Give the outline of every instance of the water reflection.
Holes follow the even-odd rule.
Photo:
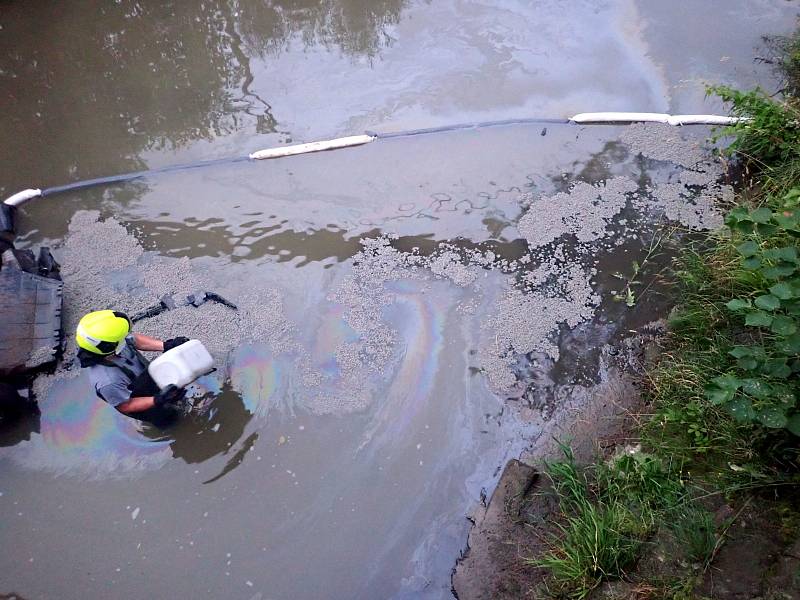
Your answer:
[[[215,218],[200,220],[191,217],[182,222],[176,221],[128,220],[131,227],[141,233],[145,247],[155,249],[168,256],[193,258],[205,256],[228,257],[233,262],[256,260],[266,257],[274,257],[276,263],[296,261],[295,266],[300,267],[310,263],[335,258],[339,263],[355,255],[361,249],[360,238],[365,237],[376,237],[381,232],[376,229],[368,231],[362,235],[348,235],[346,231],[333,224],[324,229],[307,228],[303,231],[296,231],[287,227],[287,221],[272,216],[264,220],[248,220],[237,227],[226,224],[223,219]]]
[[[141,434],[138,422],[119,413],[97,398],[93,393],[87,375],[83,373],[79,376],[57,381],[46,396],[38,399],[41,412],[40,433],[31,437],[30,441],[15,448],[11,456],[23,463],[34,468],[60,472],[82,472],[92,475],[102,474],[117,475],[146,468],[163,462],[169,456],[167,441],[154,441]]]
[[[221,454],[227,454],[242,436],[248,423],[253,418],[253,413],[247,409],[241,395],[233,389],[229,381],[225,381],[219,393],[207,399],[208,403],[200,410],[193,410],[183,418],[172,428],[165,432],[150,429],[148,433],[156,439],[168,440],[173,457],[181,459],[190,464],[200,463]]]
[[[7,452],[17,461],[29,467],[61,473],[81,473],[94,477],[119,476],[160,466],[172,456],[190,464],[200,463],[219,455],[233,454],[222,474],[227,473],[239,463],[236,443],[244,436],[246,428],[255,413],[248,407],[258,405],[259,397],[246,402],[230,381],[206,376],[189,386],[190,403],[181,417],[168,429],[160,429],[121,414],[94,396],[85,372],[75,377],[59,380],[39,402],[42,414],[34,420],[21,422],[12,428],[4,429],[0,446],[17,446]],[[231,371],[238,372],[248,366],[240,365]],[[251,446],[255,439],[251,435],[248,439]]]
[[[209,140],[245,129],[261,135],[277,132],[278,125],[269,102],[249,88],[254,80],[250,60],[285,50],[293,40],[340,49],[343,53],[375,56],[390,39],[383,28],[398,21],[405,0],[304,1],[212,0],[188,3],[145,3],[129,0],[99,4],[92,10],[52,0],[34,3],[24,2],[4,4],[0,42],[0,86],[4,111],[0,126],[0,139],[5,140],[0,192],[5,193],[35,182],[43,186],[146,167],[141,156],[144,151],[179,148],[197,140]]]

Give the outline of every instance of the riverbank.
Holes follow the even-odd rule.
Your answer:
[[[740,191],[731,201],[724,227],[691,240],[669,270],[679,299],[663,335],[633,336],[627,345],[650,349],[616,373],[562,413],[566,422],[547,424],[548,439],[508,465],[488,506],[476,516],[468,553],[454,571],[454,589],[459,598],[563,597],[572,598],[796,598],[799,594],[797,546],[800,535],[800,514],[797,509],[800,369],[800,243],[800,35],[792,38],[774,41],[784,92],[778,100],[759,91],[745,93],[721,87],[710,90],[732,105],[732,113],[750,120],[720,132],[733,140],[726,154],[742,168],[743,180]]]

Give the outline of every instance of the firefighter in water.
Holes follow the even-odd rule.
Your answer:
[[[82,368],[88,368],[92,384],[98,396],[120,412],[137,419],[164,426],[170,420],[168,415],[175,413],[169,408],[184,398],[185,390],[172,385],[160,390],[147,371],[148,362],[139,351],[167,351],[189,340],[185,337],[177,337],[163,341],[132,331],[132,322],[125,313],[109,310],[90,312],[80,320],[76,333],[76,341],[79,348],[78,357]]]

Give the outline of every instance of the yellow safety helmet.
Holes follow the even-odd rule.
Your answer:
[[[102,310],[89,313],[80,320],[76,333],[76,340],[79,347],[95,354],[106,355],[113,353],[124,344],[124,340],[131,330],[131,321],[125,313],[108,310]]]

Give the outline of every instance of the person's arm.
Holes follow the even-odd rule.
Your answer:
[[[116,381],[97,389],[98,396],[118,410],[125,414],[144,411],[155,405],[156,401],[155,396],[135,397],[131,397],[131,392],[125,382],[121,381]]]
[[[145,397],[134,397],[125,402],[121,403],[116,406],[117,410],[125,414],[128,414],[140,412],[147,410],[155,406],[155,398],[152,396],[147,396]]]
[[[122,412],[128,414],[144,411],[153,407],[178,402],[184,398],[185,394],[185,390],[174,385],[168,385],[155,396],[135,397],[116,405],[117,410]]]
[[[133,333],[134,341],[134,345],[137,350],[146,351],[158,351],[160,352],[164,350],[164,344],[162,341],[152,337],[137,333]]]

